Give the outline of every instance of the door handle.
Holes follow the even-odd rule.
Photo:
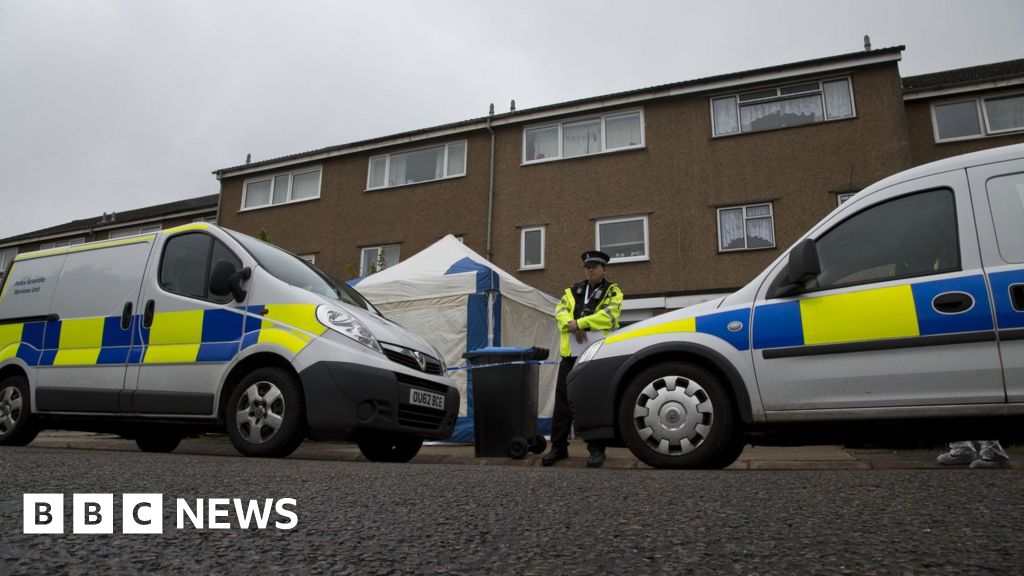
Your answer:
[[[936,296],[932,302],[933,309],[940,313],[947,314],[955,314],[964,312],[970,310],[974,305],[974,298],[970,294],[963,292],[947,292]]]
[[[151,299],[146,302],[143,318],[143,327],[149,329],[153,322],[155,310],[155,301]]]
[[[131,321],[133,306],[131,301],[126,302],[123,308],[121,317],[120,326],[121,330],[128,330],[131,325]]]
[[[1014,310],[1018,312],[1024,312],[1024,284],[1018,283],[1019,284],[1014,284],[1009,287],[1011,305]]]

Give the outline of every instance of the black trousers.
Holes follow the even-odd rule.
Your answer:
[[[568,398],[567,385],[567,377],[575,365],[577,357],[563,357],[560,363],[556,382],[555,399],[552,417],[552,426],[551,439],[552,449],[559,450],[567,449],[573,421],[573,408]],[[595,443],[588,443],[588,450],[603,450],[603,444]]]

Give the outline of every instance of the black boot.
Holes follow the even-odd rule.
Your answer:
[[[604,463],[606,456],[604,446],[589,445],[588,448],[590,452],[587,461],[587,468],[600,468]]]
[[[542,466],[551,466],[560,460],[567,459],[569,456],[567,448],[563,448],[553,447],[542,459]]]

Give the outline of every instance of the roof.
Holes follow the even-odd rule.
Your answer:
[[[105,228],[114,228],[120,225],[127,225],[134,222],[149,220],[181,213],[206,210],[216,210],[219,199],[219,194],[213,194],[194,198],[99,216],[76,220],[63,224],[6,238],[0,240],[0,245],[13,243],[48,236],[60,235],[89,230],[101,226]]]
[[[345,151],[370,147],[387,142],[454,130],[484,123],[511,122],[527,119],[540,113],[550,112],[613,100],[663,93],[670,97],[673,92],[707,86],[710,90],[725,82],[739,82],[745,79],[755,80],[760,76],[808,68],[815,68],[844,63],[855,64],[865,60],[876,60],[880,56],[894,56],[897,60],[906,46],[900,45],[880,49],[850,53],[703,78],[586,98],[477,118],[360,141],[219,169],[213,172],[219,178],[234,172],[300,160],[308,157],[328,155]]]
[[[910,93],[943,89],[961,86],[1016,78],[1024,76],[1024,58],[989,64],[942,71],[903,78],[904,93]]]

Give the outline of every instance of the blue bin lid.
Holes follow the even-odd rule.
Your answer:
[[[543,360],[548,358],[549,354],[549,350],[545,348],[533,347],[524,348],[516,347],[487,347],[475,349],[467,352],[462,356],[468,359],[484,356],[506,356],[520,358],[526,360]]]

